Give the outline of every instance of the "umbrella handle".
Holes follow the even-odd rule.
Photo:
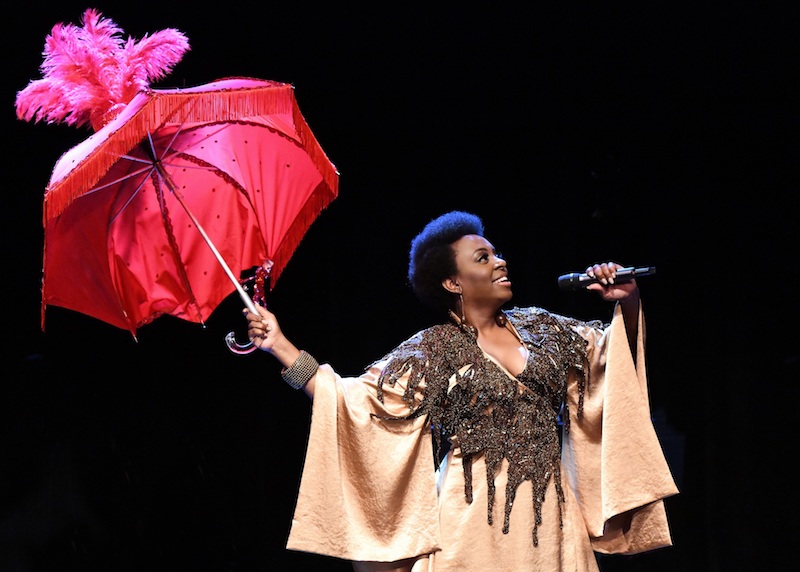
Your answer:
[[[252,342],[248,342],[248,344],[242,345],[236,340],[235,333],[232,331],[225,336],[225,341],[230,351],[238,355],[246,355],[253,352],[258,348]]]

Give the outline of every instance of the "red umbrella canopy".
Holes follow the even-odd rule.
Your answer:
[[[75,310],[133,331],[163,313],[200,323],[235,289],[207,241],[207,237],[237,277],[241,271],[272,262],[271,285],[275,283],[312,221],[338,194],[338,175],[301,116],[291,85],[254,79],[229,79],[186,90],[151,90],[139,93],[114,120],[63,156],[56,165],[45,195],[45,248],[43,302]]]
[[[42,298],[42,328],[46,305],[55,305],[84,313],[136,334],[138,328],[165,313],[193,322],[203,322],[223,300],[237,289],[249,305],[253,304],[239,285],[239,273],[257,266],[271,271],[270,285],[274,285],[313,220],[338,195],[338,173],[323,151],[300,112],[291,84],[249,78],[229,78],[187,89],[140,89],[126,104],[111,107],[93,124],[105,123],[91,136],[65,153],[55,166],[44,197],[45,238]]]

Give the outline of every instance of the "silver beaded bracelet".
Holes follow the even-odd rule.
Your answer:
[[[284,381],[290,386],[295,389],[301,389],[306,386],[317,370],[319,365],[315,358],[302,349],[299,356],[290,367],[281,369],[281,375]]]

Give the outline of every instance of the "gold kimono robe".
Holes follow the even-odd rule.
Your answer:
[[[412,559],[414,572],[506,570],[513,572],[597,572],[595,552],[630,554],[672,545],[663,499],[678,493],[650,418],[644,355],[644,323],[641,311],[636,361],[632,357],[620,308],[616,308],[610,325],[581,322],[533,308],[515,308],[506,314],[529,351],[528,368],[516,379],[451,325],[434,326],[415,335],[356,379],[341,377],[325,364],[316,374],[312,419],[306,458],[287,548],[357,561],[357,570],[395,570],[381,563]],[[437,440],[430,437],[443,430],[453,444],[437,469]],[[522,395],[528,404],[509,416],[489,419],[509,403],[517,408]],[[474,408],[488,393],[497,393],[485,411]],[[553,439],[563,424],[563,443]],[[461,402],[459,416],[447,414]],[[505,383],[515,389],[503,398]],[[432,382],[446,376],[443,388]],[[494,381],[481,386],[482,376]]]

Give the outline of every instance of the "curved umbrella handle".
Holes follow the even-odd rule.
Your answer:
[[[232,331],[225,336],[225,343],[232,352],[238,355],[245,355],[253,352],[258,348],[251,342],[246,343],[248,344],[242,345],[236,340],[235,333]]]

